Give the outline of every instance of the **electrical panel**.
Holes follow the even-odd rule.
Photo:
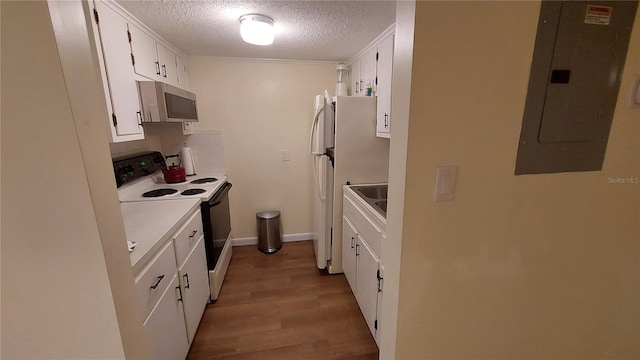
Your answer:
[[[596,2],[574,1],[542,1],[541,8],[516,163],[515,175],[528,174],[601,170],[618,93],[638,1],[602,1]]]

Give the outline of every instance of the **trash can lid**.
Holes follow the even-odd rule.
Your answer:
[[[280,216],[280,211],[266,211],[264,212],[260,212],[256,214],[257,219],[258,218],[265,219],[275,218]]]

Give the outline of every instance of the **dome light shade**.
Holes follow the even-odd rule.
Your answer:
[[[241,24],[240,29],[241,37],[245,42],[256,45],[269,45],[273,43],[274,39],[274,23],[272,19],[266,16],[255,14],[248,14],[240,17],[240,22]]]

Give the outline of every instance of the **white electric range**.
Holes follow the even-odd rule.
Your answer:
[[[225,183],[228,178],[224,175],[198,175],[187,176],[186,182],[176,183],[165,183],[162,171],[156,171],[150,175],[137,179],[118,188],[118,193],[120,202],[126,202],[145,201],[199,198],[203,201],[209,200]]]
[[[227,180],[226,174],[199,174],[187,177],[186,181],[178,183],[166,183],[161,169],[166,167],[163,155],[159,152],[148,152],[112,160],[118,188],[118,195],[121,203],[134,202],[142,202],[162,200],[197,199],[201,201],[201,209],[205,246],[209,276],[211,300],[217,300],[232,255],[231,234],[228,193],[232,185]]]

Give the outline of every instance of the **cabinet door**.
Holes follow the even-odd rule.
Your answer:
[[[134,69],[137,74],[148,78],[152,80],[161,80],[160,64],[158,60],[156,42],[153,38],[133,24],[128,24],[130,36],[130,43],[131,53],[134,58]]]
[[[127,34],[127,23],[118,13],[100,1],[95,1],[95,9],[98,14],[98,29],[108,87],[111,112],[109,116],[112,128],[112,141],[117,142],[117,136],[127,136],[136,135],[129,140],[145,138],[141,122],[141,113],[136,83],[134,77]]]
[[[210,295],[207,264],[203,236],[201,236],[179,272],[180,280],[180,284],[182,288],[184,312],[186,327],[188,338],[188,343],[191,344],[196,332]]]
[[[382,317],[382,304],[383,298],[384,276],[384,268],[382,264],[379,264],[379,272],[380,276],[378,292],[377,297],[377,311],[376,315],[377,323],[376,332],[374,337],[379,346],[380,332],[377,330],[381,328],[380,320]]]
[[[354,293],[356,292],[356,257],[355,252],[358,233],[347,217],[343,216],[342,237],[342,268],[349,285]]]
[[[169,84],[178,87],[178,79],[176,59],[176,55],[170,50],[158,42],[156,45],[157,47],[158,59],[160,66],[161,77],[161,81],[165,82]]]
[[[353,96],[360,96],[361,93],[360,88],[360,60],[356,60],[351,64],[350,69],[350,84],[351,90],[350,95]]]
[[[377,135],[380,137],[390,137],[391,107],[391,88],[393,64],[392,66],[393,56],[394,36],[392,33],[382,41],[378,46],[377,77]]]
[[[377,258],[373,253],[361,236],[358,236],[356,247],[357,260],[356,265],[356,298],[364,317],[371,332],[374,337],[376,332],[375,325],[377,314],[378,284],[377,275],[378,267],[379,263]]]
[[[188,90],[189,86],[188,79],[188,72],[185,60],[182,58],[178,56],[176,56],[177,73],[178,81],[178,87],[185,90]]]
[[[375,84],[376,70],[376,61],[377,49],[378,48],[374,47],[363,55],[360,60],[360,84],[361,96],[365,96],[368,83],[372,88]],[[373,92],[371,95],[373,96]]]
[[[144,326],[145,331],[149,340],[151,356],[152,359],[185,359],[189,348],[185,326],[183,307],[181,300],[180,287],[177,277],[174,273],[172,282],[160,299],[156,306],[145,321]]]

